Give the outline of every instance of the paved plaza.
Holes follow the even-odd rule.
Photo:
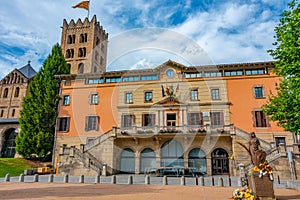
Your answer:
[[[22,183],[2,182],[0,185],[0,199],[10,200],[13,199],[32,199],[36,200],[43,199],[62,199],[60,200],[68,199],[77,200],[81,199],[88,200],[92,199],[111,200],[154,200],[158,199],[167,200],[212,200],[229,199],[236,188],[234,187],[225,187],[175,186],[144,185],[133,185],[119,184],[115,185],[109,184],[84,184],[62,183]],[[300,191],[295,189],[275,188],[275,194],[278,200],[291,200],[300,199]]]

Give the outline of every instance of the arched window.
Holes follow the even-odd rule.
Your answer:
[[[188,167],[193,168],[199,169],[200,171],[205,173],[207,172],[206,163],[206,156],[204,151],[203,151],[199,148],[195,148],[191,150],[188,155]]]
[[[163,144],[162,148],[161,149],[161,166],[163,167],[184,166],[183,153],[183,148],[181,144],[175,140],[170,140]]]
[[[80,74],[84,73],[84,64],[82,63],[80,63],[78,67],[78,74]]]
[[[4,89],[3,98],[7,98],[8,96],[8,88],[6,88]]]
[[[214,150],[211,155],[212,159],[212,174],[214,175],[225,174],[229,174],[229,161],[228,154],[225,150],[221,148],[218,148]]]
[[[70,35],[68,35],[67,40],[67,44],[71,44],[72,42],[72,36]]]
[[[18,133],[19,132],[15,129],[9,129],[4,133],[3,144],[1,151],[1,157],[8,158],[13,158],[15,155],[15,149],[16,145],[15,143],[15,139]]]
[[[83,49],[81,48],[79,48],[78,53],[78,57],[83,57]]]
[[[4,113],[4,110],[1,110],[0,115],[0,117],[3,117]]]
[[[14,95],[14,97],[19,97],[20,88],[18,87],[16,87]]]
[[[144,173],[145,171],[146,173],[147,169],[156,168],[156,154],[152,149],[148,148],[144,149],[141,153],[140,158],[140,172]]]
[[[68,58],[72,57],[71,56],[71,54],[70,49],[67,49],[65,57]]]
[[[12,112],[11,116],[14,117],[15,115],[15,109],[13,109]]]
[[[120,171],[120,173],[134,173],[135,171],[135,154],[133,150],[129,148],[127,148],[123,150],[121,154]]]

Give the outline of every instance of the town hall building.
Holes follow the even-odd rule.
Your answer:
[[[291,133],[285,131],[269,120],[262,110],[271,91],[275,91],[275,85],[281,79],[273,73],[274,64],[270,62],[241,63],[200,66],[187,66],[169,59],[152,69],[125,70],[119,71],[106,71],[108,35],[94,16],[91,20],[63,21],[61,44],[62,50],[70,69],[71,74],[57,76],[61,81],[61,99],[56,131],[54,164],[59,174],[68,173],[72,175],[88,174],[147,173],[162,168],[173,167],[192,168],[208,175],[237,175],[240,166],[249,167],[251,163],[249,154],[247,149],[250,132],[255,132],[260,141],[262,148],[268,153],[267,160],[277,164],[273,172],[285,177],[290,177],[289,171],[284,166],[288,165],[287,156],[287,151],[299,152],[298,145],[298,138]]]

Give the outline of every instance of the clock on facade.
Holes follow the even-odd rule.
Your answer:
[[[174,70],[170,69],[168,71],[167,69],[166,75],[170,78],[172,78],[174,75]]]

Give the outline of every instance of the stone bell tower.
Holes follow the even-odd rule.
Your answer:
[[[70,74],[81,74],[98,73],[102,73],[106,71],[107,55],[108,34],[105,31],[96,18],[95,14],[90,22],[87,17],[83,22],[79,18],[75,24],[73,18],[68,24],[64,18],[62,29],[61,46],[63,54],[70,68]]]

